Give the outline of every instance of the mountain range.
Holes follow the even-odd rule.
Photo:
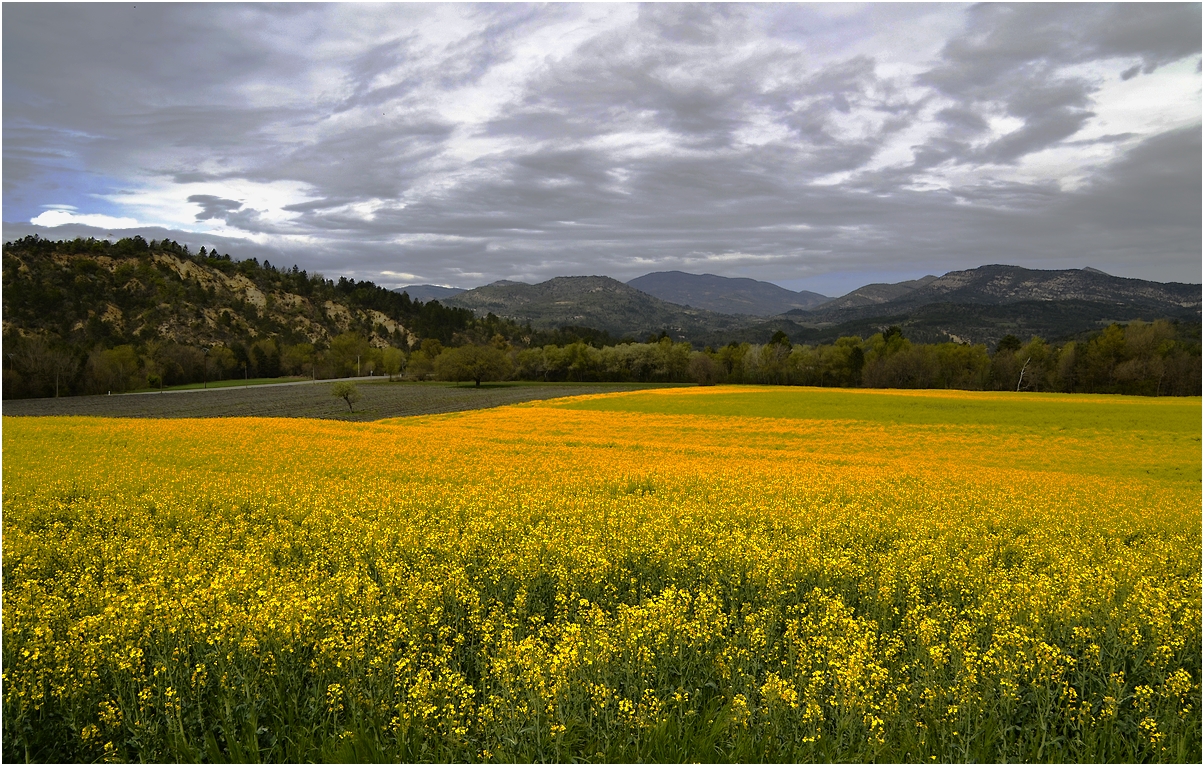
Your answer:
[[[708,274],[697,275],[679,271],[649,273],[629,281],[627,285],[668,303],[724,314],[760,316],[772,316],[796,309],[811,309],[832,299],[827,296],[808,291],[795,292],[772,283],[746,278],[731,278]],[[394,292],[405,292],[414,300],[424,301],[433,300],[444,301],[469,291],[463,288],[423,284],[395,288]],[[520,285],[525,283],[502,280],[486,286],[491,287]]]
[[[791,310],[780,318],[800,327],[788,335],[802,339],[865,335],[888,325],[899,325],[908,337],[928,343],[949,340],[990,344],[1009,334],[1024,338],[1036,335],[1050,339],[1069,338],[1113,323],[1164,318],[1199,323],[1201,314],[1201,286],[1197,284],[1161,283],[1113,276],[1094,269],[1060,270],[1036,270],[1004,265],[990,265],[892,285],[870,285],[808,311]]]
[[[664,332],[677,340],[690,340],[735,329],[748,322],[745,318],[670,303],[606,276],[556,277],[535,285],[518,282],[500,282],[460,293],[443,301],[450,306],[472,309],[479,317],[489,313],[521,323],[529,323],[537,329],[553,329],[565,326],[587,327],[608,332],[616,337],[629,336],[642,340],[646,335]]]
[[[842,320],[878,315],[887,307],[893,311],[938,303],[989,305],[1003,305],[1034,301],[1039,302],[1072,301],[1173,311],[1199,309],[1201,302],[1201,285],[1161,283],[1112,276],[1096,269],[1035,270],[1003,265],[987,265],[975,269],[949,272],[941,277],[929,277],[894,285],[870,285],[819,306],[813,311],[788,313]]]
[[[870,284],[836,298],[794,291],[756,280],[660,271],[623,283],[607,277],[559,277],[536,285],[503,281],[440,299],[447,305],[471,309],[479,315],[490,313],[541,329],[580,325],[636,338],[659,332],[698,344],[720,344],[735,340],[762,342],[779,329],[798,342],[829,342],[845,334],[866,336],[894,324],[916,341],[994,343],[1007,334],[1058,339],[1096,330],[1109,323],[1163,318],[1199,323],[1201,312],[1200,284],[1162,283],[1113,276],[1094,269],[1037,270],[1005,265],[991,265],[891,284]]]
[[[830,297],[808,291],[795,292],[771,283],[745,278],[731,278],[708,274],[697,275],[678,271],[650,273],[627,282],[628,285],[664,301],[719,313],[761,316],[773,316],[793,310],[808,310],[830,301]]]

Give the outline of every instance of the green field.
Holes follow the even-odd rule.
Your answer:
[[[887,390],[808,388],[804,397],[797,390],[779,387],[720,386],[709,396],[667,396],[635,393],[618,397],[596,398],[560,403],[565,408],[666,414],[865,421],[887,425],[960,425],[1018,427],[1064,431],[1100,430],[1113,431],[1149,431],[1173,433],[1200,433],[1201,397],[1166,397],[1158,398],[1109,395],[1081,395],[913,390]]]

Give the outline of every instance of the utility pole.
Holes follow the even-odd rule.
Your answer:
[[[360,355],[357,354],[357,377],[361,376],[361,372]]]

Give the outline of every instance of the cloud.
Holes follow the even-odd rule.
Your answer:
[[[825,273],[849,274],[850,288],[881,274],[926,273],[1004,261],[1032,266],[1101,265],[1136,277],[1199,280],[1199,185],[1199,5],[812,6],[808,5],[225,5],[75,6],[20,4],[4,9],[4,236],[40,228],[107,233],[120,218],[178,240],[350,277],[454,284],[599,272],[626,279],[654,270],[713,267],[734,275],[788,282]]]
[[[231,214],[243,206],[241,202],[235,200],[225,199],[212,195],[195,194],[188,197],[186,201],[201,205],[202,209],[196,216],[197,221],[216,219],[228,220]]]
[[[1034,4],[1030,5],[983,4],[969,9],[967,29],[947,42],[938,63],[918,78],[958,105],[941,111],[940,116],[953,119],[944,135],[925,153],[932,157],[978,163],[1014,163],[1026,156],[1053,147],[1079,132],[1093,116],[1093,97],[1103,85],[1099,78],[1081,76],[1085,64],[1138,61],[1118,72],[1118,79],[1130,80],[1139,72],[1149,74],[1165,65],[1200,52],[1200,6],[1181,4],[1127,6]],[[1020,125],[978,147],[964,141],[969,137],[990,135],[987,118],[993,114],[1014,118]]]
[[[1199,236],[1202,224],[1201,167],[1204,162],[1201,146],[1201,129],[1197,126],[1160,134],[1140,143],[1098,174],[1090,185],[1068,198],[1067,207],[1099,226],[1115,227],[1121,225],[1144,232],[1144,236],[1151,237],[1162,228],[1179,229],[1184,237]],[[1186,250],[1183,255],[1185,259],[1194,255]],[[1185,166],[1195,171],[1184,172]]]
[[[37,226],[56,227],[71,224],[77,224],[102,229],[132,229],[141,226],[137,219],[125,217],[117,217],[100,214],[81,214],[75,213],[68,209],[50,209],[30,219],[30,223]]]

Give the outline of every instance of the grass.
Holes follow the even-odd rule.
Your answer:
[[[854,392],[743,387],[632,392],[362,423],[289,419],[165,420],[4,417],[4,759],[8,760],[529,761],[953,761],[1200,762],[1200,400],[1168,405],[1141,399]]]
[[[798,389],[755,386],[720,386],[704,396],[693,395],[689,389],[672,396],[658,393],[633,393],[615,397],[579,399],[557,405],[572,409],[663,414],[862,421],[886,425],[942,425],[1028,428],[1053,432],[1090,430],[1200,433],[1201,397],[1137,397],[1113,395],[1074,395],[995,392],[807,388],[805,395],[799,395]]]

